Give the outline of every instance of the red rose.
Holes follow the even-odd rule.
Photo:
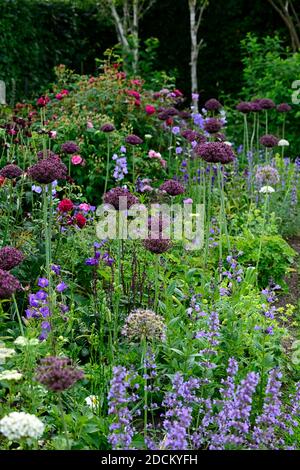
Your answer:
[[[0,188],[3,184],[4,186],[5,180],[6,178],[2,176],[0,176]]]
[[[166,125],[171,126],[173,123],[174,122],[172,118],[168,118],[165,122],[166,122]]]
[[[50,102],[50,98],[47,96],[41,96],[37,101],[37,105],[41,107],[44,107],[45,106]]]
[[[127,90],[127,94],[130,96],[134,97],[136,100],[140,100],[140,93],[134,90]]]
[[[155,113],[156,111],[155,107],[151,105],[146,105],[145,108],[145,112],[149,115],[151,115]]]
[[[61,212],[71,212],[74,207],[74,205],[72,201],[68,199],[64,199],[59,203],[58,208],[58,210]]]
[[[87,220],[86,219],[82,214],[79,213],[74,217],[75,221],[75,222],[79,228],[83,228],[86,224]]]

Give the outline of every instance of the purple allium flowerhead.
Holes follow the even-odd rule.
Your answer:
[[[139,202],[138,198],[131,193],[127,188],[116,187],[104,194],[104,201],[106,204],[110,204],[118,210],[124,208],[120,206],[125,203],[125,205],[124,209],[128,209],[133,205],[138,203]]]
[[[272,186],[277,184],[280,180],[280,176],[276,168],[273,167],[269,165],[264,165],[266,166],[259,166],[256,172],[255,177],[256,180],[259,185],[268,185]]]
[[[150,310],[137,309],[131,312],[127,318],[125,322],[124,326],[122,330],[122,334],[130,340],[135,340],[140,341],[142,337],[148,340],[152,340],[164,341],[166,328],[163,318],[154,312]]]
[[[217,141],[224,142],[227,140],[225,134],[219,132],[214,135],[214,136]]]
[[[59,158],[57,154],[54,154],[56,153],[50,150],[48,148],[45,152],[44,150],[38,152],[37,155],[38,160],[40,160],[50,158]]]
[[[8,272],[2,269],[0,269],[0,299],[3,300],[10,299],[15,292],[21,288],[20,282],[11,274]]]
[[[143,140],[139,137],[137,135],[131,134],[126,137],[125,142],[131,145],[139,145],[143,143]]]
[[[168,114],[168,117],[172,117],[178,114],[178,110],[176,108],[172,107],[168,108],[164,111]]]
[[[204,123],[204,130],[209,133],[212,134],[214,134],[220,131],[220,130],[223,126],[223,125],[222,121],[216,118],[208,118]]]
[[[264,147],[268,147],[269,148],[274,147],[278,145],[279,139],[273,135],[269,134],[266,134],[260,138],[260,142]]]
[[[225,164],[230,163],[235,160],[235,156],[231,146],[225,143],[221,142],[207,142],[209,143],[199,144],[195,149],[196,154],[200,156],[204,161],[211,163],[220,163]]]
[[[157,114],[158,119],[164,121],[170,118],[169,117],[169,116],[167,112],[166,111],[162,111]]]
[[[254,100],[250,102],[252,112],[259,112],[263,109],[262,108],[260,104],[260,100]]]
[[[67,141],[61,145],[61,149],[64,153],[69,154],[71,154],[78,153],[80,150],[79,146],[74,142],[72,141]]]
[[[191,113],[190,113],[186,111],[181,111],[179,114],[179,116],[183,119],[190,119],[191,117]]]
[[[159,189],[162,191],[164,191],[170,195],[171,196],[176,196],[184,193],[185,192],[185,188],[184,187],[180,182],[173,180],[167,180],[161,185]]]
[[[52,158],[47,158],[40,161],[34,165],[28,168],[27,172],[30,178],[37,182],[41,184],[48,184],[53,182],[59,179],[66,179],[67,175],[67,169],[66,167],[59,157],[50,157]]]
[[[191,142],[195,141],[199,143],[203,143],[207,141],[206,140],[205,136],[196,131],[189,129],[185,129],[187,130],[182,131],[181,135],[190,142]]]
[[[61,392],[68,389],[73,386],[76,382],[84,377],[83,372],[75,367],[71,362],[70,358],[50,356],[40,360],[40,364],[36,371],[36,380],[42,384],[48,389],[55,392]]]
[[[115,126],[113,124],[109,123],[106,123],[102,125],[100,129],[103,132],[109,133],[114,131],[115,130]]]
[[[209,111],[217,111],[222,108],[222,104],[216,99],[212,98],[212,99],[207,100],[204,105],[205,109],[207,109]]]
[[[143,242],[144,247],[149,251],[155,254],[161,254],[167,251],[172,247],[172,243],[171,240],[167,239],[145,239]]]
[[[3,178],[14,179],[20,177],[23,173],[22,169],[18,166],[14,164],[8,164],[2,168],[0,172],[0,176],[5,177]]]
[[[292,110],[292,107],[288,104],[286,103],[282,103],[278,105],[277,108],[276,108],[278,112],[282,113],[286,113]]]
[[[236,109],[240,112],[244,114],[247,114],[251,112],[252,110],[252,106],[250,102],[240,102],[236,107]]]
[[[3,271],[8,271],[19,265],[24,259],[24,257],[23,253],[19,250],[13,247],[7,246],[4,247],[0,249],[0,269],[5,270]]]
[[[275,104],[273,100],[266,98],[264,98],[260,100],[259,103],[261,107],[261,108],[266,110],[275,108]]]

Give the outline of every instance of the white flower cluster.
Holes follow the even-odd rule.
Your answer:
[[[34,346],[39,344],[39,340],[35,338],[33,338],[29,339],[23,336],[18,336],[14,342],[14,344],[20,347],[29,346]]]
[[[9,381],[13,380],[17,381],[21,379],[22,378],[22,374],[16,370],[5,370],[1,372],[0,373],[0,381],[3,380]]]
[[[41,420],[34,415],[29,414],[24,412],[12,412],[0,420],[0,432],[11,441],[18,440],[22,438],[31,438],[38,439],[43,433],[45,427]]]
[[[5,346],[2,347],[1,343],[0,346],[0,364],[3,364],[7,358],[11,357],[12,356],[15,354],[15,350],[10,348],[6,348]]]
[[[99,399],[98,397],[94,395],[91,395],[85,398],[85,403],[92,409],[94,409],[98,407],[99,405]]]

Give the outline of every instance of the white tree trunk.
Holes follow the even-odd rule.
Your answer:
[[[137,73],[139,57],[139,31],[138,24],[139,20],[138,18],[139,4],[139,0],[133,0],[133,21],[132,28],[133,44],[132,48],[133,56],[133,73]]]
[[[191,70],[191,87],[192,93],[198,94],[198,77],[197,70],[199,50],[197,36],[198,31],[196,19],[196,8],[197,0],[189,0],[190,22],[191,47],[191,60],[190,64]],[[194,109],[197,113],[198,109],[198,100],[193,99],[193,103]]]

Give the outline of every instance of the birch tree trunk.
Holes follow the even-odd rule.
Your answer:
[[[191,47],[191,60],[190,64],[191,70],[191,86],[192,94],[198,94],[198,76],[197,71],[199,50],[198,47],[197,31],[196,14],[196,6],[197,0],[189,0],[190,22]],[[198,100],[193,99],[193,105],[196,112],[198,111]]]

